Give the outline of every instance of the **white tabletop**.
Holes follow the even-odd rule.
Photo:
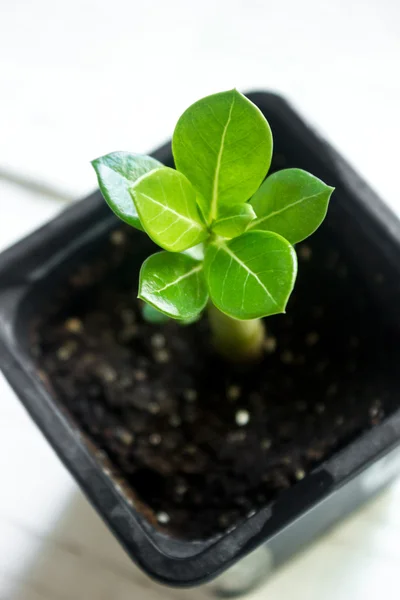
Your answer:
[[[343,153],[399,215],[400,211],[398,176],[400,125],[400,4],[394,0],[225,1],[207,0],[200,2],[154,0],[150,2],[79,0],[60,3],[49,0],[2,0],[0,14],[0,250],[55,215],[66,204],[96,186],[89,160],[112,150],[146,151],[168,138],[179,115],[190,102],[209,93],[238,86],[239,90],[270,89],[281,91]],[[165,598],[202,599],[207,591],[176,591],[153,584],[134,567],[98,517],[25,412],[4,380],[0,375],[0,600],[149,600]],[[246,599],[355,600],[398,599],[398,570],[400,566],[400,483],[396,484],[281,569],[269,582]]]

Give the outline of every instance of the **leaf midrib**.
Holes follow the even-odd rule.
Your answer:
[[[257,225],[277,215],[281,214],[286,211],[303,202],[311,200],[321,195],[324,191],[320,191],[320,192],[304,198],[302,198],[278,210],[272,212],[265,216],[261,217],[257,219],[252,222],[250,228],[253,229]]]
[[[228,118],[223,130],[221,138],[221,142],[217,158],[216,166],[214,175],[213,186],[212,198],[210,210],[210,221],[216,219],[217,213],[218,194],[219,176],[226,136],[229,125],[231,121],[234,103],[235,101],[235,94],[232,94],[232,100],[231,105],[229,111]]]
[[[225,243],[221,242],[217,245],[222,249],[234,260],[243,268],[247,271],[247,273],[253,277],[275,305],[275,306],[279,307],[278,303],[275,300],[272,295],[263,283],[255,272],[248,268],[246,264],[238,258],[236,254],[230,250],[228,246]]]
[[[233,215],[226,217],[219,218],[215,223],[215,225],[220,225],[221,223],[225,223],[224,224],[228,221],[233,220],[241,220],[246,219],[249,217],[245,214],[236,214],[238,215]]]
[[[153,292],[158,294],[173,286],[178,284],[181,281],[193,275],[193,274],[202,270],[202,265],[201,265],[194,267],[188,272],[182,275],[173,281],[167,284],[163,287]]]
[[[173,214],[179,218],[191,224],[192,228],[195,227],[200,230],[206,229],[202,225],[191,218],[185,216],[181,213],[177,212],[167,205],[160,202],[142,192],[138,192],[145,198],[157,205],[163,207],[167,211]],[[156,215],[159,216],[161,215]]]

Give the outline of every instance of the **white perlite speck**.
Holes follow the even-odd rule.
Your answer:
[[[248,411],[243,409],[237,411],[235,417],[236,424],[239,426],[243,426],[247,425],[250,419],[250,415]]]
[[[302,469],[297,469],[295,473],[295,475],[296,479],[300,481],[301,480],[305,477],[305,471]]]
[[[160,512],[158,513],[157,514],[157,519],[159,523],[164,525],[169,523],[170,519],[169,515],[165,512]]]
[[[379,412],[379,408],[377,406],[373,406],[369,409],[369,413],[370,417],[374,418],[374,417],[378,416]]]

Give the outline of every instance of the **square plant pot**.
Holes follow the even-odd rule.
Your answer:
[[[141,261],[156,249],[146,236],[119,223],[97,192],[0,255],[0,366],[23,404],[92,503],[133,560],[156,580],[174,586],[195,586],[212,579],[260,546],[266,549],[265,573],[388,483],[400,468],[399,322],[400,282],[400,223],[337,153],[310,129],[281,97],[268,93],[249,94],[271,124],[275,146],[272,169],[302,167],[336,188],[326,222],[310,240],[298,245],[299,280],[286,314],[268,318],[264,361],[253,372],[233,370],[219,361],[209,346],[206,321],[180,328],[175,322],[151,326],[143,321],[135,292]],[[169,143],[153,153],[162,163],[173,165]],[[248,412],[249,422],[242,426],[234,419],[240,409]]]

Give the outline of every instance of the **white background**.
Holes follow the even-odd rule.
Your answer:
[[[0,243],[1,249],[58,212],[64,205],[91,190],[96,182],[88,161],[111,150],[149,151],[169,136],[178,117],[187,105],[203,95],[235,87],[242,91],[258,89],[281,91],[348,159],[400,215],[398,185],[400,121],[400,3],[396,0],[291,0],[201,1],[153,0],[149,2],[90,0],[2,0],[0,4]],[[132,567],[24,412],[4,381],[0,379],[0,600],[110,600],[203,597],[204,591],[174,592],[154,585]],[[388,600],[399,598],[397,570],[400,566],[400,489],[397,485],[286,566],[254,598],[312,600],[374,600],[380,596]]]

